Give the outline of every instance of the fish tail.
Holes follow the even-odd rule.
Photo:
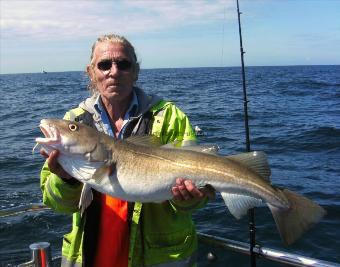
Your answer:
[[[312,226],[321,220],[326,213],[326,211],[320,206],[314,202],[309,199],[292,192],[286,189],[282,190],[278,189],[288,200],[291,206],[287,209],[278,208],[269,204],[268,205],[271,211],[283,242],[287,245],[291,244],[297,240],[305,232]]]

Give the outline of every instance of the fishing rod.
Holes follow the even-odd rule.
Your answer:
[[[241,22],[240,17],[241,13],[239,9],[239,2],[240,1],[236,0],[237,5],[238,23],[239,29],[240,51],[241,57],[242,73],[243,93],[244,101],[243,99],[244,107],[244,121],[246,137],[246,151],[250,153],[250,138],[249,129],[248,108],[248,104],[246,86],[245,70],[244,63],[244,55],[245,53],[243,47],[241,27]],[[254,253],[254,249],[256,245],[255,234],[256,229],[255,226],[255,208],[251,208],[248,213],[249,219],[249,236],[250,248],[249,246],[250,254],[250,264],[252,267],[256,267],[256,254]]]

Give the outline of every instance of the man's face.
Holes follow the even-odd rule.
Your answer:
[[[106,42],[98,43],[94,51],[92,63],[88,68],[89,75],[102,97],[104,101],[114,102],[128,99],[131,95],[134,82],[137,76],[132,59],[131,59],[127,49],[120,42]]]

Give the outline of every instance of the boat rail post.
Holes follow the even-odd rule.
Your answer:
[[[51,254],[50,243],[46,242],[38,242],[30,245],[29,247],[31,251],[32,258],[31,261],[18,265],[18,267],[30,266],[35,267],[52,267],[52,259]]]

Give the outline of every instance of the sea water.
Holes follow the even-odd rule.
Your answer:
[[[314,200],[327,210],[326,217],[294,244],[288,247],[283,246],[272,217],[267,206],[255,209],[256,241],[260,245],[334,262],[340,262],[340,190],[339,182],[340,174],[340,66],[293,66],[289,67],[246,67],[251,150],[261,150],[267,153],[272,172],[272,183],[277,186],[287,188]],[[0,103],[0,209],[22,206],[31,203],[40,203],[42,199],[39,182],[39,173],[44,160],[38,153],[32,154],[32,149],[35,144],[34,138],[42,135],[38,126],[42,118],[61,118],[67,110],[72,108],[89,95],[87,88],[88,80],[84,72],[61,72],[59,73],[46,73],[0,75],[1,96]],[[200,143],[219,144],[221,154],[227,155],[245,152],[245,139],[241,69],[236,68],[202,68],[141,70],[138,85],[150,94],[158,94],[167,100],[171,100],[188,115],[193,126],[199,126],[204,134],[198,138]],[[29,245],[35,242],[46,241],[51,243],[53,256],[60,255],[63,234],[71,230],[71,216],[47,210],[0,218],[0,266],[21,263],[30,259]],[[218,194],[216,199],[194,213],[193,217],[197,228],[200,232],[245,242],[249,241],[248,218],[237,220],[230,215]],[[199,244],[199,266],[249,266],[249,257],[201,244]],[[205,255],[212,251],[217,257],[214,262],[208,262]],[[283,266],[259,259],[259,266]]]

